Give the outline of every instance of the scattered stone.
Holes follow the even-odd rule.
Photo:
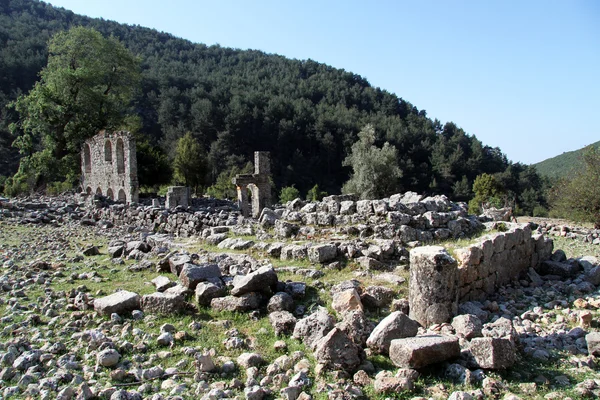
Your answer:
[[[155,292],[155,293],[143,296],[141,300],[141,307],[144,312],[149,313],[164,314],[181,313],[185,308],[185,302],[183,296],[176,294]]]
[[[416,336],[418,329],[418,323],[410,318],[402,312],[395,311],[383,319],[375,328],[366,341],[367,346],[378,353],[388,354],[390,345],[392,340],[397,339]]]
[[[427,335],[409,338],[397,339],[391,341],[389,352],[390,358],[395,365],[401,368],[411,368],[418,369],[425,366],[445,361],[460,356],[460,347],[458,342],[458,338],[436,335]]]
[[[98,312],[104,315],[111,315],[112,313],[123,314],[140,308],[140,296],[135,293],[127,291],[120,291],[113,294],[94,300],[94,309]]]

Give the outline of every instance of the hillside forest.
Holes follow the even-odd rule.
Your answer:
[[[35,0],[0,0],[0,183],[6,194],[14,195],[20,192],[75,188],[78,182],[73,169],[40,170],[40,164],[57,157],[49,154],[36,160],[34,155],[44,151],[54,127],[31,120],[45,113],[39,102],[54,101],[55,109],[64,109],[55,95],[42,91],[43,84],[69,81],[54,81],[60,50],[49,53],[49,46],[58,33],[77,27],[89,28],[108,41],[132,56],[131,60],[120,51],[131,71],[126,88],[118,98],[119,104],[96,119],[108,127],[129,129],[137,136],[139,178],[143,191],[156,192],[162,186],[191,179],[181,174],[182,149],[196,157],[192,162],[199,174],[192,181],[197,193],[223,197],[231,196],[230,177],[248,168],[254,151],[271,151],[272,177],[276,193],[292,188],[301,196],[339,193],[348,188],[361,190],[352,179],[359,175],[357,168],[365,160],[354,150],[365,148],[363,153],[375,160],[383,156],[393,170],[383,190],[372,192],[383,195],[410,190],[428,194],[445,194],[457,201],[468,201],[474,198],[473,186],[478,176],[492,176],[496,201],[517,206],[518,212],[529,215],[547,213],[549,180],[538,174],[535,167],[509,161],[499,148],[487,146],[452,122],[443,124],[409,102],[380,88],[373,87],[361,76],[311,60],[297,60],[253,50],[241,50],[193,43],[152,29],[85,17]],[[64,157],[71,151],[71,166],[76,164],[80,144],[98,125],[80,123],[75,135],[65,136]],[[74,110],[83,109],[84,105],[76,104]],[[34,105],[42,110],[33,112]]]

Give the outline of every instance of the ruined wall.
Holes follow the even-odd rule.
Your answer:
[[[247,216],[251,215],[255,218],[259,217],[263,209],[271,205],[271,190],[270,153],[259,151],[254,153],[254,174],[238,174],[231,182],[236,185],[238,197],[238,206],[243,216]],[[248,201],[248,190],[251,191],[252,196],[251,211]]]
[[[82,183],[81,190],[90,194],[97,194],[105,196],[117,201],[128,203],[137,202],[139,190],[137,174],[136,146],[133,136],[128,132],[123,131],[115,132],[102,131],[85,142],[82,151]]]
[[[458,262],[459,282],[459,301],[480,300],[493,293],[499,287],[517,279],[530,268],[536,268],[541,262],[549,259],[553,250],[553,240],[541,234],[533,234],[529,225],[525,224],[506,224],[511,228],[507,231],[484,236],[475,243],[467,247],[459,249],[454,252]]]

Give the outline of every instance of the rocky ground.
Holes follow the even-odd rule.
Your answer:
[[[372,271],[356,262],[336,261],[319,263],[320,253],[299,261],[271,257],[269,233],[260,233],[264,245],[245,248],[244,241],[258,241],[252,229],[237,237],[231,231],[217,232],[231,238],[225,250],[198,238],[180,239],[117,227],[87,226],[68,218],[56,224],[34,225],[7,218],[0,222],[0,394],[5,398],[92,399],[230,398],[339,399],[372,398],[452,398],[557,399],[599,397],[600,381],[595,355],[600,355],[600,337],[597,319],[600,302],[597,246],[556,238],[554,259],[562,265],[571,265],[568,276],[530,274],[528,278],[501,289],[485,303],[465,303],[451,324],[435,325],[426,330],[407,317],[408,266],[399,265],[392,270]]]

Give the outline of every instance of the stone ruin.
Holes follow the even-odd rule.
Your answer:
[[[239,174],[231,181],[237,187],[238,199],[238,205],[241,212],[244,217],[250,216],[250,211],[253,218],[258,218],[264,208],[270,206],[271,202],[270,162],[270,157],[269,152],[264,152],[258,151],[254,153],[255,162],[254,167],[255,167],[254,174]],[[248,194],[249,189],[251,193],[252,207],[249,211]]]
[[[111,132],[103,130],[85,142],[82,149],[82,167],[81,190],[86,193],[105,196],[115,201],[126,203],[138,203],[139,189],[137,173],[136,145],[133,136],[130,132],[123,131]]]
[[[178,207],[176,206],[188,207],[189,203],[190,195],[190,188],[186,186],[173,186],[168,188],[168,193],[167,191],[166,198],[165,207],[168,209]]]

